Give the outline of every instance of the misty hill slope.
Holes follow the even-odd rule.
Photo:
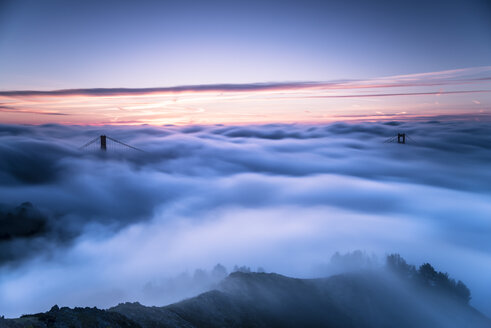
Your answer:
[[[18,319],[8,320],[0,320],[0,328],[9,327],[22,328],[27,327],[31,328],[50,327],[65,327],[69,328],[82,327],[107,327],[130,328],[140,328],[141,326],[122,315],[118,313],[114,313],[94,308],[77,308],[71,309],[66,307],[60,308],[54,306],[49,312],[23,316]]]
[[[404,284],[395,278],[384,273],[356,273],[339,275],[323,279],[295,279],[275,274],[253,273],[237,273],[232,274],[221,283],[218,291],[214,291],[165,307],[196,327],[491,327],[491,322],[477,311],[464,303],[441,294],[420,289],[414,290],[414,286]]]
[[[55,308],[48,312],[11,320],[0,320],[0,327],[140,327],[144,328],[167,327],[342,327],[491,327],[491,321],[464,302],[446,295],[413,286],[385,273],[364,272],[338,275],[323,279],[295,279],[276,274],[235,272],[222,281],[218,288],[195,297],[164,307],[147,307],[137,303],[124,303],[108,310]]]

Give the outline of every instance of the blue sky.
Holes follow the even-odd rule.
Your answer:
[[[0,15],[0,90],[34,89],[39,90],[102,87],[157,87],[192,84],[265,82],[276,81],[325,81],[339,79],[354,79],[427,72],[489,65],[491,56],[491,6],[484,1],[251,1],[31,1],[1,1]]]

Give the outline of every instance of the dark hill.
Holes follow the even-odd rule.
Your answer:
[[[432,289],[422,288],[381,271],[344,274],[322,279],[295,279],[276,274],[235,272],[225,278],[217,289],[165,307],[147,307],[137,303],[125,303],[107,310],[99,310],[91,308],[60,309],[56,307],[47,313],[25,316],[18,319],[0,320],[0,327],[140,327],[144,328],[163,327],[365,327],[446,327],[491,327],[491,321],[463,301]]]

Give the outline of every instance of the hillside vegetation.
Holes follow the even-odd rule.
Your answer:
[[[389,255],[386,270],[366,270],[341,274],[319,279],[296,279],[272,273],[234,272],[222,281],[216,289],[165,307],[149,307],[136,303],[124,303],[106,310],[91,308],[59,308],[55,305],[49,312],[23,316],[17,319],[0,319],[0,327],[30,327],[34,328],[63,327],[139,327],[143,328],[172,327],[342,327],[443,327],[491,327],[491,321],[469,305],[470,292],[462,282],[456,282],[445,273],[438,272],[429,264],[424,264],[418,269],[408,264],[398,255]]]

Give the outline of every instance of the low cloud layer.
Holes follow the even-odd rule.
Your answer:
[[[394,76],[382,78],[365,80],[340,80],[324,82],[313,81],[301,82],[280,82],[258,83],[230,84],[190,85],[168,87],[146,88],[95,88],[54,90],[50,91],[26,90],[0,91],[0,97],[45,96],[113,96],[158,94],[177,94],[183,92],[239,92],[262,91],[279,91],[321,89],[341,90],[346,89],[357,89],[405,87],[444,86],[451,85],[472,84],[490,80],[491,66],[469,68],[405,75]],[[474,91],[462,91],[466,92],[476,92]]]
[[[474,293],[473,304],[486,313],[491,313],[487,280],[491,272],[490,221],[491,205],[491,135],[489,122],[422,121],[350,124],[308,125],[189,126],[91,127],[51,125],[38,126],[0,125],[0,314],[11,316],[48,309],[54,304],[73,306],[110,306],[122,301],[132,301],[160,305],[179,297],[166,295],[165,281],[183,272],[193,273],[196,268],[211,268],[218,262],[231,269],[236,263],[304,277],[319,275],[333,253],[361,249],[382,256],[397,251],[413,263],[428,261],[466,283]],[[102,133],[145,151],[116,149],[109,143],[106,154],[94,149],[79,150],[81,145]],[[406,132],[413,140],[405,145],[383,142],[398,132]],[[157,294],[147,286],[160,286]]]

